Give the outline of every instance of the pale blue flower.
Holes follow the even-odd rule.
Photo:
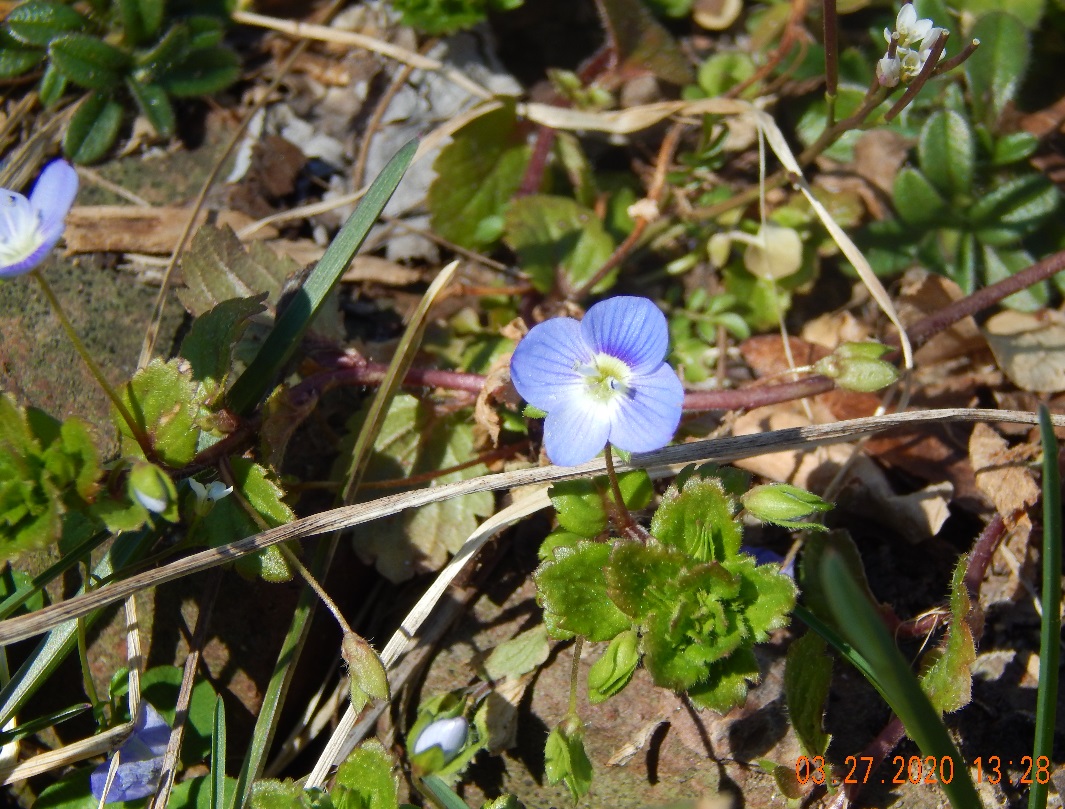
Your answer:
[[[556,464],[570,466],[590,460],[608,443],[630,453],[657,450],[672,440],[680,420],[684,390],[674,370],[664,362],[668,349],[668,327],[664,316],[654,303],[642,297],[610,298],[591,307],[581,322],[568,318],[551,319],[535,326],[516,348],[511,363],[511,376],[518,393],[530,404],[547,413],[544,428],[544,444],[548,457]]]
[[[73,167],[64,160],[55,160],[48,164],[41,173],[28,199],[20,193],[0,188],[0,279],[14,277],[31,271],[44,260],[58,241],[64,231],[64,220],[72,205],[78,191],[78,176]]]
[[[114,754],[118,756],[118,764],[105,803],[110,803],[136,800],[155,794],[163,767],[163,760],[172,730],[161,715],[147,701],[141,701],[133,732]],[[96,802],[102,799],[111,763],[110,759],[92,772],[90,779],[91,792]]]

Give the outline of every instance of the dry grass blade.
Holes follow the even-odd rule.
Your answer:
[[[40,774],[64,767],[95,756],[107,753],[127,738],[133,729],[133,723],[129,722],[88,738],[77,741],[55,750],[40,754],[16,765],[0,771],[4,784],[16,783]]]
[[[142,573],[26,615],[0,622],[0,646],[42,633],[59,624],[118,601],[135,592],[224,564],[283,541],[314,536],[359,525],[409,509],[477,492],[499,490],[605,473],[602,458],[574,467],[547,466],[501,473],[394,495],[313,515],[223,546],[196,553],[158,569]],[[895,427],[942,422],[987,422],[1037,424],[1036,414],[1020,411],[958,408],[897,413],[748,435],[704,440],[634,455],[629,463],[615,465],[620,472],[635,468],[654,469],[680,464],[709,461],[726,462],[767,453],[818,446],[822,444],[852,440]],[[1053,425],[1065,429],[1065,416],[1053,416]]]

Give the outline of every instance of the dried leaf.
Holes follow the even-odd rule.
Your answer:
[[[1065,319],[1048,309],[1038,313],[1026,313],[1014,311],[1004,311],[990,318],[985,325],[984,334],[1000,367],[1010,380],[1019,387],[1027,391],[1056,392],[1065,391]]]

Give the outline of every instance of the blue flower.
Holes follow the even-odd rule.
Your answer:
[[[133,732],[115,753],[118,759],[115,775],[107,795],[106,803],[120,802],[137,800],[154,794],[157,788],[171,731],[164,718],[148,703],[142,700]],[[111,763],[110,759],[92,772],[90,779],[91,792],[96,802],[102,799]]]
[[[438,719],[430,724],[422,730],[414,744],[412,751],[412,755],[418,755],[435,746],[440,748],[446,761],[455,757],[466,744],[468,733],[468,723],[466,719],[460,716],[458,717]]]
[[[595,457],[607,442],[625,451],[644,452],[659,449],[672,440],[680,420],[684,390],[674,370],[663,361],[668,351],[668,327],[664,315],[650,300],[636,297],[615,297],[592,306],[581,322],[568,318],[551,319],[535,326],[518,345],[511,361],[511,376],[518,393],[533,406],[546,412],[544,442],[547,455],[556,465],[578,465]]]
[[[20,193],[0,188],[0,279],[14,277],[31,271],[43,261],[58,241],[64,231],[64,220],[72,205],[78,190],[78,176],[73,167],[64,160],[55,160],[48,164],[41,173],[28,199]]]

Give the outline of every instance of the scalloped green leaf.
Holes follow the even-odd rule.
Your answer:
[[[965,583],[967,560],[963,558],[956,567],[951,580],[950,604],[951,620],[944,640],[931,656],[932,661],[921,677],[921,684],[936,710],[942,713],[948,713],[959,710],[970,702],[972,687],[972,666],[976,659],[975,641],[970,622],[972,618],[972,606]]]
[[[944,197],[951,198],[969,194],[972,189],[976,155],[975,137],[966,119],[954,110],[942,110],[933,114],[923,126],[918,145],[918,155],[922,173]]]
[[[392,757],[380,742],[375,739],[371,739],[359,745],[338,768],[330,795],[333,805],[339,809],[395,809],[398,803],[398,781],[393,772],[394,763]]]
[[[534,574],[539,600],[544,610],[544,621],[553,637],[567,637],[572,634],[582,635],[594,641],[604,641],[631,627],[631,622],[607,595],[607,582],[604,572],[611,555],[611,547],[608,543],[582,542],[573,548],[556,549],[554,559],[541,565]]]
[[[733,516],[734,503],[725,492],[721,481],[713,476],[705,478],[694,476],[687,479],[680,491],[674,485],[668,489],[651,522],[650,531],[663,544],[679,550],[695,561],[724,561],[735,556],[739,551],[742,540],[742,528]]]
[[[73,161],[80,164],[91,164],[101,159],[109,152],[118,136],[124,115],[124,108],[108,94],[100,92],[92,92],[85,96],[71,118],[63,135],[63,152]]]
[[[484,664],[485,671],[493,681],[509,677],[516,679],[527,673],[534,671],[548,659],[550,651],[546,628],[542,623],[496,646],[489,655]]]
[[[247,327],[251,318],[265,311],[264,300],[266,296],[265,292],[258,295],[224,301],[193,320],[192,324],[181,345],[180,353],[190,364],[193,378],[205,386],[205,393],[209,401],[214,401],[216,395],[224,389],[230,371],[233,350]]]
[[[196,425],[199,410],[198,387],[193,379],[188,364],[177,360],[166,362],[156,358],[134,375],[133,379],[118,391],[119,397],[140,428],[148,435],[158,460],[172,467],[181,467],[190,462],[196,453],[199,431]],[[130,457],[144,457],[143,451],[134,439],[128,424],[114,411],[111,418],[119,429],[123,452]]]
[[[588,538],[594,538],[607,529],[608,517],[603,497],[613,500],[608,479],[601,477],[593,479],[579,479],[558,482],[549,489],[549,496],[557,514],[560,526],[569,532]],[[644,470],[634,470],[618,475],[618,484],[627,507],[631,510],[641,510],[649,504],[654,492],[650,478]]]
[[[674,614],[681,596],[680,581],[688,568],[690,558],[678,550],[658,544],[648,544],[632,541],[623,541],[618,543],[609,555],[609,564],[603,574],[609,597],[623,613],[636,622],[642,622],[655,613]]]
[[[434,231],[460,246],[482,250],[494,245],[503,234],[504,212],[520,186],[530,157],[530,149],[518,129],[514,105],[506,102],[501,108],[482,115],[459,129],[436,159],[433,166],[436,176],[428,192],[427,201]]]
[[[607,261],[614,249],[613,241],[594,212],[567,197],[539,194],[534,194],[515,199],[507,209],[503,236],[506,244],[518,254],[521,268],[529,277],[534,287],[541,292],[549,292],[559,283],[563,289],[577,289]],[[616,270],[612,272],[595,286],[594,291],[608,290],[616,277]]]
[[[87,19],[69,5],[49,0],[31,0],[15,7],[9,12],[4,21],[5,27],[12,37],[24,44],[43,48],[48,47],[52,40],[66,33],[83,31],[88,25]]]
[[[51,63],[73,83],[88,90],[105,91],[114,89],[122,83],[127,70],[132,64],[131,56],[126,52],[96,37],[82,33],[68,33],[51,40],[48,50]]]
[[[741,648],[726,658],[715,662],[710,666],[705,680],[687,690],[688,697],[695,705],[724,714],[733,708],[743,704],[746,699],[749,684],[757,683],[761,676],[753,651],[748,648]]]

